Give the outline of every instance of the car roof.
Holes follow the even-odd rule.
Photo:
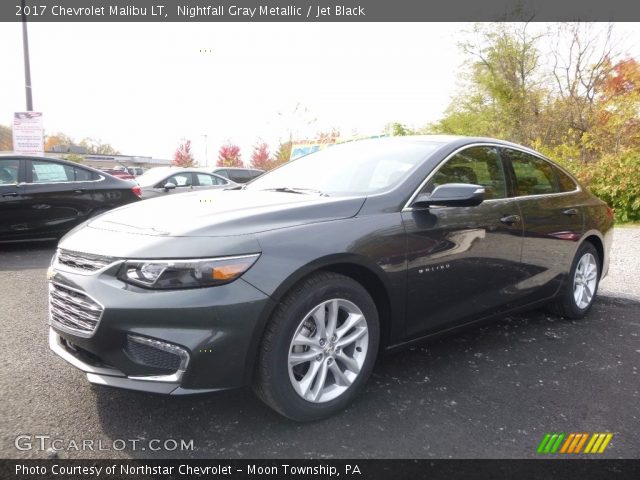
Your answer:
[[[65,165],[84,168],[99,174],[105,174],[109,175],[109,173],[102,170],[98,168],[60,158],[49,156],[28,155],[18,154],[4,153],[0,153],[0,159],[4,158],[8,158],[28,160],[41,160],[52,161],[64,164]]]
[[[264,170],[254,168],[246,167],[215,167],[211,170],[207,170],[210,172],[212,171],[214,172],[217,170],[236,170],[251,171],[255,171],[264,172]]]

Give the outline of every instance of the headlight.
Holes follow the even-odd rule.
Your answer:
[[[258,258],[259,254],[205,259],[148,260],[133,260],[124,262],[118,274],[118,278],[128,283],[152,289],[170,289],[193,288],[221,285],[234,281],[250,268]]]

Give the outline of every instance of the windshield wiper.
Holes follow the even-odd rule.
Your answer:
[[[291,187],[277,187],[273,188],[264,189],[264,191],[271,191],[288,193],[303,194],[309,194],[314,193],[320,195],[318,196],[323,196],[328,197],[329,195],[319,190],[307,188]]]

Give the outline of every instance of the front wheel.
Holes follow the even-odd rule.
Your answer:
[[[578,319],[584,317],[591,307],[597,291],[600,277],[600,260],[598,252],[591,243],[585,242],[578,249],[574,258],[569,275],[561,292],[553,305],[553,311],[561,316],[573,319]]]
[[[379,339],[379,321],[375,304],[368,292],[360,284],[348,277],[328,272],[323,272],[311,276],[293,289],[283,300],[272,316],[262,342],[254,388],[260,398],[283,415],[295,420],[306,421],[326,417],[343,409],[363,387],[371,372],[377,354]]]

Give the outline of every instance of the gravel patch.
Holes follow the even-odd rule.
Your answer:
[[[635,227],[618,227],[614,229],[614,234],[609,271],[607,277],[600,282],[599,293],[606,296],[612,296],[640,300],[640,281],[638,275],[640,272],[640,226]]]

